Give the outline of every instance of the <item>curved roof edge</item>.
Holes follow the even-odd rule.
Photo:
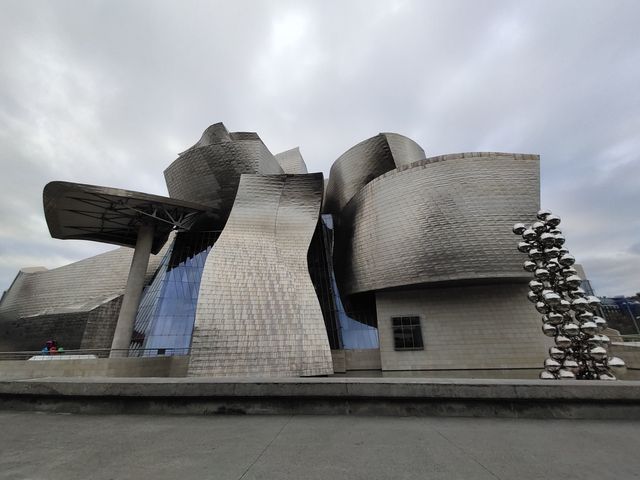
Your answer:
[[[297,147],[278,153],[274,155],[283,170],[285,174],[307,174],[308,172],[307,166],[301,154],[299,147]]]
[[[425,153],[423,149],[417,142],[401,134],[388,132],[379,134],[360,142],[343,153],[331,166],[324,213],[338,213],[359,190],[372,180],[389,171],[404,165],[408,165],[425,157]]]
[[[165,243],[170,232],[175,229],[188,229],[200,214],[212,213],[209,208],[195,203],[139,192],[107,187],[66,182],[56,181],[47,184],[43,191],[43,201],[46,221],[52,238],[89,240],[135,248],[138,228],[142,224],[154,224],[154,237],[152,253],[157,253]]]

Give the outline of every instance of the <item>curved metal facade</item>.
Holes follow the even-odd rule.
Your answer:
[[[227,133],[222,124],[217,124],[208,128],[199,142],[181,154],[164,172],[165,179],[170,197],[204,205],[219,212],[221,225],[226,220],[233,204],[241,174],[279,174],[284,172],[277,160],[255,133]]]
[[[407,137],[393,133],[381,133],[354,146],[338,158],[331,167],[330,174],[323,211],[327,213],[339,213],[353,196],[359,192],[361,188],[375,178],[398,167],[410,164],[425,157],[424,150],[415,142]]]
[[[333,373],[330,349],[321,309],[309,275],[307,253],[319,217],[323,184],[322,174],[301,175],[243,175],[232,211],[226,226],[206,262],[201,282],[188,374],[204,376],[221,375],[271,375],[294,376],[322,375]]]
[[[35,320],[41,316],[43,320],[42,330],[46,331],[45,318],[58,316],[60,334],[72,326],[64,327],[65,317],[72,314],[87,313],[104,304],[109,303],[123,293],[133,253],[131,248],[119,248],[112,251],[61,267],[34,273],[19,273],[0,303],[0,331],[7,328],[7,332],[0,336],[0,346],[6,341],[8,349],[15,349],[17,345],[25,345],[30,341],[38,348],[47,338],[16,339],[12,335],[20,335],[20,325],[27,316]],[[147,281],[153,276],[165,251],[166,247],[158,254],[150,257],[147,273]],[[102,318],[106,322],[113,322],[110,333],[112,336],[118,314],[117,308],[108,319]],[[108,347],[111,341],[109,337],[103,346]],[[14,321],[18,329],[8,327]]]
[[[452,281],[492,279],[523,279],[528,277],[521,267],[520,253],[510,245],[512,223],[534,217],[539,207],[539,156],[493,153],[470,153],[429,158],[395,170],[373,180],[354,196],[339,216],[340,227],[336,241],[336,264],[342,292],[348,295],[403,286]]]
[[[308,172],[307,167],[298,147],[276,154],[275,157],[286,174],[307,174]]]

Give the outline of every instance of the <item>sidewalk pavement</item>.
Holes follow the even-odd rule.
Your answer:
[[[0,411],[0,479],[45,479],[50,480],[99,479],[296,479],[349,480],[402,479],[607,479],[640,479],[640,422],[613,420],[563,420],[545,419],[313,416],[218,416],[80,415]]]

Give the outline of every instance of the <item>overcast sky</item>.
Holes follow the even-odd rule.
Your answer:
[[[409,136],[422,145],[428,156],[465,151],[499,151],[541,154],[542,205],[562,217],[568,248],[584,266],[599,295],[632,294],[640,290],[640,2],[636,1],[348,1],[132,1],[51,1],[1,0],[0,28],[0,292],[8,287],[20,267],[41,265],[52,268],[113,248],[99,243],[50,239],[42,211],[42,189],[49,180],[63,180],[123,188],[166,195],[162,171],[211,124],[222,120],[231,131],[257,131],[273,153],[299,146],[310,170],[328,172],[333,161],[351,145],[385,130]]]

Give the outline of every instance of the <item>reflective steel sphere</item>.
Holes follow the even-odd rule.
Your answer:
[[[526,260],[523,264],[523,269],[528,272],[534,272],[537,267],[536,263],[529,260]]]
[[[602,334],[600,335],[599,336],[600,344],[606,348],[610,343],[610,338],[607,336]]]
[[[600,346],[602,346],[601,337],[600,335],[596,334],[586,339],[586,343],[591,347]]]
[[[540,301],[540,298],[538,294],[532,291],[529,291],[527,294],[527,299],[533,303]]]
[[[560,271],[562,267],[557,260],[553,259],[547,263],[546,267],[549,272],[554,273],[558,272]]]
[[[549,313],[550,309],[549,306],[542,302],[537,302],[535,305],[536,310],[540,313],[542,314],[546,314]]]
[[[607,327],[607,323],[605,319],[601,317],[597,316],[594,316],[592,320],[594,322],[595,322],[598,327],[598,331],[600,332],[604,331]]]
[[[576,288],[580,286],[582,282],[582,280],[579,276],[575,275],[570,275],[572,276],[566,277],[565,282],[570,288]]]
[[[594,308],[598,307],[601,303],[600,299],[598,297],[591,295],[587,297],[587,300],[590,307]]]
[[[596,347],[591,348],[588,353],[591,358],[596,361],[601,361],[606,357],[607,353],[606,349],[600,346],[596,346]]]
[[[584,289],[580,287],[572,287],[569,292],[569,296],[573,299],[583,297],[585,293]]]
[[[567,323],[569,324],[565,324],[562,328],[563,331],[566,336],[571,337],[578,335],[580,332],[579,326],[574,323]]]
[[[560,251],[561,250],[556,247],[549,247],[544,249],[544,253],[547,259],[554,259],[559,257],[560,255]]]
[[[596,334],[598,330],[597,325],[593,322],[589,321],[584,323],[580,326],[580,330],[587,335],[591,335],[591,336]]]
[[[570,310],[570,303],[566,300],[562,299],[559,304],[554,307],[558,312],[566,312]]]
[[[552,227],[557,227],[561,222],[561,218],[555,215],[551,214],[550,215],[546,217],[545,222]]]
[[[531,280],[528,285],[529,285],[530,290],[537,293],[542,291],[544,287],[543,283],[537,280]]]
[[[561,348],[566,348],[570,346],[571,344],[571,340],[567,337],[563,335],[557,335],[555,338],[555,342],[557,347],[563,349]]]
[[[584,298],[580,297],[575,299],[571,302],[572,309],[576,311],[583,312],[585,312],[589,307],[588,301]]]
[[[546,209],[540,209],[537,213],[536,218],[537,216],[537,219],[542,221],[546,220],[547,217],[553,213],[550,210]]]
[[[579,370],[579,364],[572,358],[567,357],[562,363],[562,367],[576,374]]]
[[[558,371],[558,378],[567,380],[570,379],[575,379],[575,375],[572,371],[563,368]]]
[[[609,373],[602,373],[598,375],[598,379],[607,381],[608,380],[616,380],[616,377],[613,375]]]
[[[513,227],[512,232],[517,235],[522,235],[526,229],[527,227],[522,223],[516,223]]]
[[[557,361],[551,358],[547,358],[544,362],[544,366],[545,370],[553,373],[558,371],[561,367],[561,364]]]
[[[555,312],[550,312],[547,316],[547,320],[550,324],[554,325],[558,325],[563,322],[564,318],[562,314]]]
[[[524,242],[519,242],[517,247],[520,252],[525,253],[529,252],[530,249],[531,251],[532,245],[528,242],[526,242],[522,241]]]
[[[550,347],[549,350],[549,356],[555,360],[560,361],[564,359],[566,355],[566,353],[562,350],[556,347]]]
[[[558,247],[562,247],[564,244],[566,240],[564,236],[560,233],[556,233],[555,236],[555,246]]]
[[[531,225],[531,229],[537,234],[540,234],[546,230],[546,226],[545,223],[541,222],[536,222]]]
[[[546,248],[554,247],[555,245],[556,240],[556,236],[550,233],[546,232],[541,234],[540,239],[540,243]]]
[[[556,327],[548,323],[544,323],[542,327],[543,334],[549,337],[553,337],[557,334],[557,330]]]
[[[526,241],[531,241],[536,239],[537,238],[537,234],[533,229],[529,228],[527,228],[522,234],[523,239]]]
[[[571,266],[575,264],[575,259],[572,255],[568,253],[563,253],[559,258],[559,263],[564,266],[567,267]]]
[[[587,311],[583,311],[576,314],[576,317],[579,321],[584,322],[591,322],[594,316],[591,312]]]
[[[535,261],[539,261],[544,259],[545,256],[543,252],[537,248],[532,248],[528,253],[530,259]]]
[[[545,370],[544,370],[539,374],[539,378],[541,379],[545,379],[549,380],[556,379],[556,376],[552,373]]]
[[[557,293],[551,292],[553,293],[547,293],[543,295],[543,301],[548,305],[552,307],[554,307],[561,303],[561,297]]]
[[[535,270],[534,275],[538,280],[548,280],[550,277],[550,272],[547,270],[543,268],[539,268]]]
[[[561,275],[564,277],[568,277],[572,275],[577,275],[577,270],[571,267],[566,267],[561,271]]]

